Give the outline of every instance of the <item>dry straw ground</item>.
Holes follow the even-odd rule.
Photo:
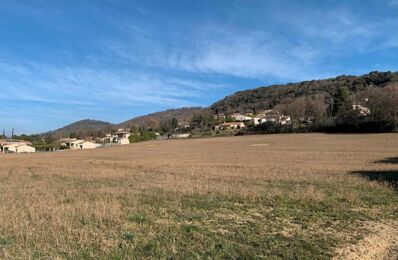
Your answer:
[[[238,257],[311,258],[363,258],[375,256],[392,259],[397,252],[395,238],[398,216],[398,195],[394,185],[398,171],[398,136],[393,134],[359,135],[290,134],[199,139],[176,141],[156,141],[94,150],[20,155],[0,155],[0,258],[13,259],[41,258],[48,259],[99,259],[121,259],[150,257],[159,258],[196,258],[209,257],[234,258]]]

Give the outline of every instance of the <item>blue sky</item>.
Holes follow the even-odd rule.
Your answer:
[[[115,123],[155,111],[186,106],[206,106],[236,91],[266,85],[329,77],[344,74],[363,74],[373,70],[398,71],[398,0],[319,1],[299,0],[294,1],[252,0],[148,0],[142,1],[124,0],[11,0],[0,2],[0,127],[10,131],[14,127],[17,133],[37,133],[57,128],[74,121],[87,118],[103,120]]]

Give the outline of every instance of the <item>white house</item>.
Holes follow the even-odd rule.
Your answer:
[[[261,124],[268,122],[273,122],[280,123],[283,116],[277,111],[273,110],[267,110],[260,112],[255,116],[256,120],[254,120],[254,124],[256,125]]]
[[[93,142],[89,141],[84,141],[84,142],[80,144],[81,149],[93,149],[97,148],[101,146],[100,144],[97,144]]]
[[[123,145],[130,144],[130,142],[128,138],[120,138],[122,139],[118,139],[118,144]]]
[[[77,141],[77,139],[75,138],[61,138],[60,141],[60,146],[64,149],[69,149],[70,147],[71,142]]]
[[[15,153],[32,153],[36,152],[36,148],[25,144],[21,144],[23,145],[19,145],[15,147]]]
[[[69,146],[70,149],[73,150],[81,149],[80,144],[81,144],[86,141],[82,140],[72,140],[74,141],[70,141]]]
[[[283,116],[283,114],[280,118],[280,124],[282,125],[286,125],[291,123],[291,117],[289,116]]]
[[[178,139],[185,139],[190,137],[192,135],[188,133],[181,133],[179,134],[172,134],[171,138]]]
[[[238,129],[245,128],[245,124],[242,122],[226,122],[228,123],[224,123],[219,125],[215,127],[215,130],[219,130],[234,129]]]
[[[1,147],[1,151],[4,153],[31,153],[36,152],[36,148],[33,147],[24,142],[11,142],[7,143],[4,143]]]
[[[129,138],[131,135],[130,131],[123,129],[118,129],[118,131],[112,134],[112,140],[113,143],[117,143],[121,145],[130,144],[129,139]]]
[[[358,111],[359,114],[363,116],[367,116],[370,115],[370,109],[359,104],[355,104],[351,106],[354,111]]]
[[[235,113],[231,115],[231,118],[235,121],[241,122],[248,121],[252,120],[252,117],[240,114],[241,113]]]
[[[70,149],[73,150],[91,149],[97,148],[101,146],[100,144],[96,144],[96,143],[90,141],[80,140],[77,140],[70,142]]]

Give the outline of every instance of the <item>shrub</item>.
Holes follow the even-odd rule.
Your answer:
[[[156,134],[153,132],[141,132],[140,134],[136,135],[131,135],[129,138],[130,143],[134,143],[146,141],[153,140],[156,138]]]

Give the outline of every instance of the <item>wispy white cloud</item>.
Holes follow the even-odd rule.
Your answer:
[[[203,74],[211,74],[216,73],[241,77],[263,79],[271,77],[286,80],[296,80],[305,79],[314,75],[311,71],[318,55],[318,51],[302,44],[292,45],[283,39],[278,39],[277,36],[259,31],[245,33],[224,30],[220,30],[209,34],[217,36],[208,37],[207,35],[192,39],[194,43],[190,46],[189,51],[176,49],[171,51],[163,50],[158,50],[155,55],[148,55],[145,60],[147,66],[158,66],[168,69],[180,70]]]
[[[338,58],[353,52],[359,53],[371,51],[375,46],[375,41],[386,35],[381,27],[388,22],[387,18],[380,20],[369,20],[345,8],[329,9],[308,9],[298,10],[297,6],[293,9],[276,10],[271,17],[275,23],[279,24],[281,30],[288,32],[288,37],[281,33],[258,29],[246,30],[226,24],[206,24],[194,27],[186,36],[176,37],[172,43],[165,46],[159,43],[152,33],[150,28],[145,28],[143,33],[133,34],[131,42],[113,42],[108,44],[107,49],[110,53],[116,54],[119,58],[135,62],[139,60],[143,66],[152,67],[160,67],[167,70],[179,70],[202,74],[220,74],[263,80],[273,78],[282,81],[295,81],[334,75],[340,72],[334,70],[323,63],[325,58],[332,57]],[[379,45],[384,47],[393,45],[396,39],[392,34]],[[189,43],[182,41],[186,37],[192,38]],[[138,47],[132,48],[139,41]],[[178,45],[179,41],[184,42]]]
[[[132,104],[136,105],[149,104],[161,104],[175,107],[178,106],[198,105],[188,99],[205,95],[203,86],[210,87],[214,85],[197,81],[195,82],[177,78],[157,75],[145,72],[112,69],[77,67],[56,67],[53,65],[39,64],[30,62],[24,65],[18,64],[13,64],[1,62],[0,65],[1,73],[0,84],[3,92],[8,94],[0,96],[0,99],[26,100],[31,101],[86,105],[91,105],[100,103],[109,105],[116,104]]]

